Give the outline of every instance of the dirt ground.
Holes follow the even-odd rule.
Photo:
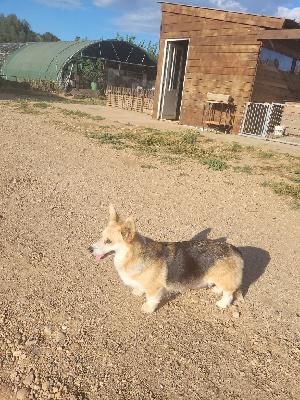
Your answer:
[[[79,132],[75,120],[61,113],[57,107],[71,109],[74,105],[56,105],[49,112],[25,113],[10,101],[0,101],[0,170],[0,224],[1,228],[0,247],[0,400],[31,399],[85,399],[172,400],[183,399],[286,400],[299,399],[299,264],[300,212],[291,207],[284,197],[277,197],[270,188],[261,186],[263,176],[238,174],[230,170],[214,171],[190,159],[175,165],[164,164],[150,155],[141,156],[131,149],[118,150],[90,139]],[[196,238],[225,239],[240,248],[245,261],[243,284],[244,302],[240,300],[224,311],[215,306],[217,296],[207,290],[186,293],[166,299],[156,313],[146,315],[141,313],[142,298],[135,298],[118,277],[110,257],[98,263],[86,250],[98,237],[108,219],[108,203],[113,202],[122,216],[134,215],[140,233],[154,239],[168,241]],[[121,127],[125,122],[120,111],[99,106],[98,113],[106,118],[105,123],[117,121]],[[133,124],[142,117],[127,111],[125,119]],[[275,145],[283,152],[296,152],[295,147]],[[264,143],[252,140],[251,145],[268,146]],[[152,164],[157,168],[140,168],[144,164]]]

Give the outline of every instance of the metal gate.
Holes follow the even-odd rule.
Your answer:
[[[243,120],[240,135],[247,136],[269,140],[273,140],[291,144],[300,145],[300,105],[291,103],[282,104],[280,103],[255,103],[249,102],[245,104]]]

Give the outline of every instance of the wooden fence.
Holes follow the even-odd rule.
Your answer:
[[[153,109],[154,90],[132,89],[121,87],[107,86],[106,91],[106,102],[108,106],[130,110],[132,110],[152,115]]]

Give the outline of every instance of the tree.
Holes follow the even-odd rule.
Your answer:
[[[15,14],[9,14],[6,18],[2,12],[0,15],[0,43],[5,43],[9,42],[16,43],[35,42],[44,41],[59,41],[59,39],[54,35],[48,32],[44,33],[42,35],[33,31],[32,30],[29,24],[26,20],[19,20]]]
[[[141,48],[149,54],[149,56],[157,62],[158,56],[158,43],[152,43],[150,40],[147,44],[145,39],[137,43],[136,42],[136,37],[131,35],[127,35],[125,39],[125,41],[126,41]],[[119,32],[117,32],[116,37],[117,40],[123,41],[125,37],[120,36]]]

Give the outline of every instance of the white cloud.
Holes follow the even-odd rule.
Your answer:
[[[246,12],[247,10],[247,8],[242,6],[239,2],[232,0],[210,0],[214,7],[225,10],[231,10],[241,12]]]
[[[300,22],[300,7],[298,7],[291,9],[284,7],[278,7],[278,9],[277,16],[282,17],[284,17],[290,19],[295,20],[298,22]]]
[[[54,7],[64,9],[75,9],[82,8],[82,4],[80,0],[35,0],[38,2],[50,7]]]
[[[105,7],[113,5],[114,1],[115,0],[93,0],[93,4],[98,7]]]
[[[161,18],[161,14],[159,6],[156,10],[149,8],[140,9],[136,11],[129,12],[125,12],[121,17],[112,19],[112,22],[122,30],[126,31],[130,30],[133,33],[138,33],[159,34],[159,29]]]

